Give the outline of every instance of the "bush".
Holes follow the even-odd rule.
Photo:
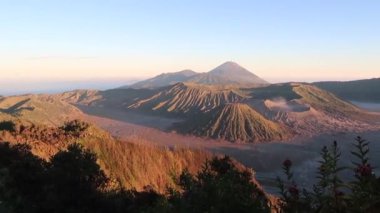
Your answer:
[[[84,131],[88,129],[89,125],[88,123],[78,120],[75,120],[66,122],[65,123],[63,126],[59,127],[68,134],[73,135],[78,137],[82,135]]]
[[[283,164],[283,169],[286,177],[285,181],[278,177],[278,184],[281,196],[280,204],[282,212],[360,212],[380,212],[380,180],[373,172],[373,168],[369,162],[368,154],[369,152],[369,143],[359,137],[356,138],[355,150],[350,153],[356,158],[351,169],[355,178],[353,182],[345,182],[339,177],[339,173],[344,170],[350,168],[339,167],[338,164],[341,154],[335,140],[331,147],[323,147],[321,154],[322,159],[317,173],[318,182],[313,186],[313,190],[309,191],[305,189],[300,190],[293,178],[293,174],[291,170],[292,162],[286,159]]]
[[[0,131],[4,131],[15,132],[16,130],[16,126],[14,122],[12,121],[1,121],[0,124]]]
[[[262,190],[258,188],[256,184],[252,182],[253,174],[251,170],[245,169],[239,169],[236,164],[228,157],[226,156],[222,158],[214,157],[211,161],[207,161],[204,165],[202,170],[195,176],[186,171],[182,173],[179,179],[179,184],[183,191],[182,193],[171,190],[172,197],[170,198],[176,207],[175,212],[269,212],[268,201]]]

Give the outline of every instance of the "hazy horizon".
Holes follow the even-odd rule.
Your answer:
[[[155,76],[151,76],[149,77],[116,79],[118,78],[95,79],[73,80],[62,80],[58,79],[48,80],[39,80],[29,81],[25,79],[23,80],[4,80],[0,79],[0,96],[20,95],[27,94],[35,94],[46,93],[51,94],[58,93],[80,89],[104,90],[117,88],[123,86],[130,85],[139,81],[148,79]],[[267,79],[263,78],[271,83],[301,82],[311,83],[321,81],[341,81],[360,80],[364,79],[346,79],[342,78],[338,79],[308,79],[304,80],[300,79],[290,79],[286,80],[283,78],[277,78]]]

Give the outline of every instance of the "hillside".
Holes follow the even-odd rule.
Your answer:
[[[57,126],[57,125],[61,125],[64,121],[73,119],[78,118],[82,116],[82,112],[78,109],[67,102],[63,101],[56,97],[48,95],[24,95],[20,96],[15,96],[5,97],[0,99],[0,117],[2,120],[7,119],[15,120],[20,119],[34,123],[41,124]]]
[[[228,78],[217,75],[210,73],[202,73],[197,75],[196,75],[189,78],[185,81],[183,82],[193,83],[203,85],[224,86],[234,86],[239,85],[239,82],[233,80]]]
[[[196,75],[197,75],[197,73],[191,70],[184,70],[182,71],[170,73],[164,73],[150,79],[138,82],[130,86],[127,86],[121,87],[122,89],[129,88],[139,89],[150,88],[157,88],[175,84],[179,82],[181,82],[185,81],[190,77]]]
[[[205,115],[205,118],[197,118],[189,121],[180,126],[180,131],[213,138],[218,139],[224,139],[233,142],[264,142],[276,140],[280,140],[288,138],[291,134],[287,133],[286,129],[275,123],[267,119],[246,104],[238,103],[227,104],[212,111],[210,115]]]
[[[185,135],[189,134],[212,138],[223,139],[235,142],[265,142],[288,138],[294,135],[312,136],[324,133],[347,131],[365,131],[379,129],[378,115],[364,111],[330,93],[311,84],[299,83],[275,84],[257,88],[237,88],[233,86],[213,85],[206,85],[194,83],[176,83],[178,84],[157,89],[117,89],[104,91],[88,90],[78,90],[52,95],[29,95],[0,98],[0,120],[23,120],[31,123],[57,126],[68,120],[87,117],[83,112],[96,116],[115,119],[133,124],[156,128],[166,131],[177,131]]]
[[[238,90],[230,89],[219,89],[215,87],[184,83],[179,83],[170,87],[169,87],[146,99],[140,100],[129,106],[129,108],[143,110],[178,114],[182,115],[203,112],[207,112],[220,106],[227,103],[233,103],[241,101],[245,97]]]
[[[157,92],[156,90],[144,89],[134,89],[131,88],[127,89],[114,89],[102,91],[92,90],[77,90],[66,92],[59,94],[52,95],[53,97],[62,101],[75,105],[81,105],[101,107],[114,108],[124,108],[129,105],[133,103],[137,100],[146,98],[151,96]]]
[[[337,81],[323,82],[318,82],[312,83],[315,85],[336,95],[337,96],[347,100],[363,102],[375,103],[380,103],[380,78],[375,78],[371,79],[359,80],[353,81],[341,82]]]
[[[352,131],[364,131],[378,129],[380,125],[376,124],[379,116],[360,110],[355,106],[338,98],[334,95],[328,92],[310,84],[296,83],[290,83],[286,84],[279,84],[261,88],[252,89],[250,95],[252,98],[246,102],[267,118],[277,123],[283,124],[296,133],[300,135],[306,135],[311,136],[329,132]]]
[[[71,132],[58,128],[48,127],[41,125],[36,125],[21,123],[17,123],[15,132],[0,131],[0,142],[7,141],[12,144],[21,143],[25,143],[31,145],[34,154],[47,160],[61,149],[65,149],[71,144],[76,143],[80,143],[86,148],[96,153],[98,157],[98,162],[101,167],[106,173],[110,177],[127,189],[135,188],[142,191],[145,186],[150,186],[154,189],[162,193],[166,191],[166,186],[175,186],[173,177],[178,176],[187,167],[190,172],[194,173],[198,171],[207,158],[211,157],[211,154],[199,150],[179,149],[170,150],[165,148],[160,148],[145,144],[135,144],[116,140],[107,133],[91,125],[80,131]]]
[[[305,84],[293,84],[293,91],[302,97],[302,101],[310,105],[315,108],[320,110],[333,116],[345,116],[350,117],[355,114],[361,111],[355,106],[351,104],[340,99],[331,93],[311,85]]]

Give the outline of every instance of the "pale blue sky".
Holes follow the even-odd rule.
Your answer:
[[[0,0],[0,72],[3,80],[66,80],[142,78],[160,73],[180,70],[188,68],[202,72],[207,71],[227,60],[232,60],[272,82],[295,80],[317,80],[370,78],[380,76],[380,1],[358,0],[264,0],[260,1],[248,0],[213,1],[207,0],[148,1],[140,0],[131,1],[101,0]]]

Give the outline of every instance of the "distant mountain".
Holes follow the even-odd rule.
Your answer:
[[[125,86],[121,88],[132,88],[136,89],[151,88],[156,88],[175,84],[176,83],[186,81],[188,78],[198,74],[198,73],[195,72],[191,70],[185,70],[181,71],[172,73],[164,73],[150,79],[138,82],[130,86]]]
[[[256,87],[268,85],[269,83],[234,62],[226,62],[221,65],[206,73],[203,73],[193,76],[185,81],[188,82],[200,84],[213,85],[225,86],[246,87]]]
[[[314,85],[333,93],[339,97],[347,100],[363,102],[373,102],[380,103],[380,78],[374,78],[372,79],[359,80],[353,81],[341,82],[337,81],[323,82],[315,82]]]
[[[197,73],[193,71],[187,70],[182,71],[173,73],[165,73],[144,81],[138,82],[130,86],[125,86],[121,88],[133,88],[137,89],[146,88],[150,88],[150,89],[172,85],[179,82],[184,82],[200,84],[208,85],[221,86],[248,87],[256,87],[268,85],[269,83],[234,62],[226,62],[221,65],[206,73]]]
[[[234,62],[226,62],[221,65],[215,68],[209,72],[209,74],[227,79],[230,81],[236,82],[244,84],[262,85],[266,85],[270,83],[260,78],[251,72],[246,69],[242,67],[238,64]]]
[[[190,120],[190,122],[186,122],[182,125],[179,125],[180,128],[184,128],[185,132],[217,139],[222,139],[234,142],[256,142],[260,143],[269,141],[285,139],[290,136],[286,129],[282,127],[278,124],[267,119],[246,104],[237,103],[223,105],[217,109],[213,110],[207,118],[203,119]]]

